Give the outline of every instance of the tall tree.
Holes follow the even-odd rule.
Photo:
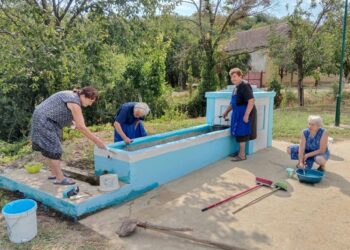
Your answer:
[[[98,103],[99,112],[89,116],[87,122],[105,122],[112,112],[115,112],[116,97],[109,93],[117,93],[120,97],[120,86],[127,81],[124,73],[126,67],[135,55],[131,53],[125,55],[125,51],[133,51],[124,48],[122,44],[133,44],[129,48],[140,47],[142,43],[150,45],[159,38],[158,34],[147,34],[140,39],[143,27],[139,27],[126,34],[121,32],[125,41],[113,34],[118,23],[113,21],[118,20],[130,23],[133,19],[140,23],[147,23],[147,18],[159,13],[159,9],[167,6],[172,1],[162,0],[138,0],[126,1],[114,0],[96,1],[76,0],[72,1],[50,0],[0,0],[0,73],[0,111],[3,119],[0,119],[0,139],[9,141],[18,139],[28,134],[31,115],[34,109],[35,105],[54,92],[78,86],[94,85],[101,90],[101,94],[109,98]],[[152,74],[157,74],[163,70],[163,58],[159,56],[160,60],[149,57],[152,61],[148,68],[144,66],[144,72],[151,83],[160,84],[164,78],[151,78]]]
[[[304,106],[304,86],[303,81],[305,77],[311,75],[314,70],[318,67],[322,69],[322,65],[326,65],[331,58],[329,52],[331,51],[330,44],[331,46],[335,43],[330,42],[333,36],[334,30],[325,28],[326,27],[325,23],[329,21],[330,22],[337,16],[336,13],[341,9],[341,1],[337,0],[331,0],[311,1],[310,5],[305,9],[306,2],[305,4],[302,0],[298,0],[294,10],[287,18],[288,23],[291,30],[291,37],[289,41],[285,41],[285,38],[277,39],[272,39],[270,45],[270,51],[275,60],[282,62],[280,58],[291,58],[298,75],[298,98],[300,106]],[[318,10],[320,10],[315,19],[312,13]],[[285,44],[288,46],[281,46],[281,44]]]
[[[196,106],[199,115],[204,115],[205,100],[204,95],[206,91],[212,91],[217,89],[218,79],[215,71],[216,61],[216,55],[220,43],[223,39],[230,26],[234,26],[239,20],[258,12],[270,4],[270,0],[234,0],[230,1],[214,0],[185,0],[181,2],[193,5],[196,10],[195,14],[187,20],[195,24],[198,34],[200,47],[203,53],[204,63],[201,76],[202,80],[199,88],[198,95],[193,101],[192,105]]]

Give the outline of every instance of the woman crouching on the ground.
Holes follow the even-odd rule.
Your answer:
[[[287,152],[291,155],[291,160],[298,160],[297,168],[312,168],[314,163],[318,164],[318,170],[324,171],[328,158],[329,160],[330,153],[327,146],[328,144],[328,134],[326,130],[322,126],[323,124],[321,116],[309,116],[308,121],[308,128],[304,129],[301,135],[300,145],[292,145],[287,148]]]
[[[232,109],[231,120],[231,133],[236,139],[240,146],[239,148],[239,152],[233,154],[234,157],[232,161],[239,161],[246,160],[245,147],[247,141],[256,139],[256,113],[257,113],[255,105],[254,106],[255,101],[252,88],[246,81],[242,80],[242,71],[237,68],[232,68],[229,73],[231,81],[235,86],[234,92],[233,92],[230,104],[223,114],[223,116],[225,119]]]
[[[85,136],[97,145],[100,149],[105,149],[105,145],[103,141],[93,134],[85,125],[84,118],[82,112],[81,106],[85,107],[90,106],[94,103],[98,96],[97,90],[92,87],[85,87],[81,90],[67,91],[62,91],[54,94],[45,100],[35,108],[32,119],[31,137],[33,150],[41,152],[43,156],[49,159],[49,165],[52,176],[47,178],[51,180],[55,180],[54,184],[61,185],[71,185],[76,183],[74,181],[64,177],[60,167],[60,161],[62,154],[62,149],[60,141],[60,137],[63,127],[74,123],[77,129],[82,132]]]

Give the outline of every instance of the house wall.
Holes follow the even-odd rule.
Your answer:
[[[274,64],[272,59],[270,58],[268,53],[268,49],[261,49],[250,53],[251,59],[250,65],[251,67],[251,72],[263,72],[262,87],[267,87],[269,83],[274,79],[281,80],[278,71],[278,67]],[[283,84],[286,86],[296,86],[298,78],[296,71],[291,80],[291,74],[289,73],[285,74],[283,78]],[[320,83],[333,83],[338,81],[338,75],[329,75],[321,74],[321,78]],[[313,86],[315,82],[314,77],[304,77],[304,85],[308,85]],[[292,79],[292,83],[291,82]]]
[[[278,66],[275,65],[272,60],[269,56],[267,50],[266,52],[266,70],[264,74],[263,83],[264,86],[268,86],[269,82],[270,82],[274,79],[276,79],[280,81],[280,76],[278,70]],[[283,85],[288,86],[297,86],[298,76],[296,71],[293,75],[293,79],[291,76],[291,73],[288,73],[283,76],[283,82],[282,80]],[[331,75],[329,76],[325,74],[321,74],[320,81],[322,83],[327,83],[331,84],[332,83],[337,82],[339,77],[336,75]],[[307,85],[314,86],[315,81],[313,77],[305,77],[303,81],[304,85]]]
[[[251,71],[256,72],[261,72],[261,71],[265,72],[266,63],[267,61],[266,50],[257,50],[259,51],[255,51],[251,53],[250,52],[251,62]]]

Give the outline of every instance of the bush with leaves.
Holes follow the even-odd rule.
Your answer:
[[[273,79],[269,84],[268,90],[270,91],[274,91],[276,94],[274,98],[274,107],[276,108],[280,107],[283,97],[281,92],[282,86],[279,81],[278,81],[275,79]]]

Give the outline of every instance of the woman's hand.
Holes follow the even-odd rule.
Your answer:
[[[126,137],[124,140],[125,143],[128,144],[132,143],[132,140],[130,138]]]
[[[303,160],[304,163],[306,163],[307,159],[310,157],[309,154],[305,154]]]
[[[228,115],[228,112],[225,111],[223,114],[223,118],[226,119]]]
[[[95,143],[96,146],[101,149],[106,149],[106,147],[105,143],[100,139],[98,137]]]
[[[305,168],[305,165],[303,161],[299,161],[297,165],[298,168]]]
[[[249,122],[249,115],[244,115],[243,120],[246,124],[247,123]]]

